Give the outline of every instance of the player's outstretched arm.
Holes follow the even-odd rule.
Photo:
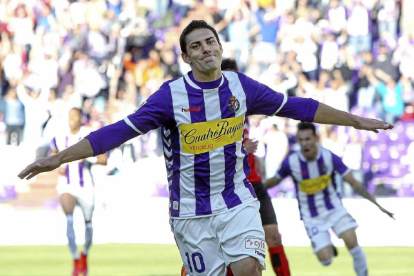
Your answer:
[[[61,165],[69,162],[87,158],[93,156],[94,152],[92,147],[88,139],[82,139],[81,141],[74,145],[54,155],[44,158],[38,160],[26,167],[18,176],[19,178],[24,179],[30,179],[40,173],[44,172],[51,171],[57,168]]]
[[[362,184],[362,183],[356,180],[353,176],[352,172],[350,172],[344,176],[343,179],[350,184],[353,189],[356,193],[370,201],[378,207],[379,209],[390,217],[394,219],[394,214],[390,212],[377,203],[377,202],[374,197],[368,192]]]
[[[265,181],[264,186],[268,189],[279,184],[280,184],[281,180],[280,178],[279,180],[279,178],[275,176],[276,177],[272,177]]]
[[[376,133],[381,129],[385,130],[393,128],[393,125],[379,120],[371,119],[357,116],[346,112],[340,111],[320,102],[313,121],[316,123],[338,125],[351,126],[357,129],[372,131]]]

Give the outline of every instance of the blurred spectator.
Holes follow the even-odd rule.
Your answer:
[[[253,50],[253,55],[256,60],[265,64],[269,64],[276,61],[277,57],[277,52],[276,41],[279,28],[280,15],[279,14],[275,7],[275,3],[271,2],[261,9],[257,9],[256,14],[257,21],[260,26],[260,39],[256,43]]]
[[[392,53],[389,52],[388,48],[385,44],[381,44],[379,48],[379,53],[374,62],[373,67],[374,69],[378,69],[382,71],[388,75],[396,81],[399,77],[398,67],[393,63],[392,57]]]
[[[342,157],[344,153],[344,148],[341,142],[338,138],[338,133],[332,129],[331,128],[328,132],[327,137],[323,138],[321,142],[322,142],[322,146],[328,149],[338,156]]]
[[[309,80],[318,80],[318,61],[317,56],[318,46],[315,42],[313,37],[306,38],[306,40],[304,36],[299,36],[296,40],[297,44],[296,51],[297,54],[296,59],[300,64],[303,72]]]
[[[403,0],[402,4],[401,23],[402,30],[404,35],[411,38],[411,39],[414,38],[414,2],[412,1],[407,0]]]
[[[356,85],[357,93],[358,93],[357,98],[357,105],[362,108],[367,110],[373,107],[375,92],[375,88],[370,83],[367,77],[368,71],[370,70],[373,63],[373,57],[371,52],[366,52],[362,54],[362,65],[358,73],[358,80]]]
[[[353,4],[349,13],[347,28],[347,32],[349,36],[349,44],[354,54],[359,54],[363,52],[370,51],[371,49],[370,21],[370,13],[368,9],[363,4],[362,0],[353,0]]]
[[[395,0],[381,0],[381,8],[378,14],[378,21],[379,33],[381,37],[385,37],[389,36],[395,39],[397,34],[398,19],[400,14],[399,7],[399,3]]]
[[[321,69],[329,71],[333,70],[334,66],[338,61],[339,57],[339,47],[336,41],[335,42],[335,37],[333,33],[327,32],[324,37],[324,41],[321,46],[321,61],[320,65]]]
[[[326,15],[330,25],[330,31],[332,31],[335,36],[339,36],[346,28],[347,22],[346,14],[346,10],[339,0],[333,0],[329,1],[329,8]]]
[[[18,100],[17,92],[15,87],[10,87],[7,92],[1,104],[2,108],[0,110],[2,114],[3,119],[6,125],[7,139],[6,143],[9,145],[13,144],[18,146],[23,139],[24,115],[24,107],[22,103]]]
[[[229,23],[227,27],[229,36],[229,46],[234,53],[234,58],[240,66],[242,70],[246,67],[249,59],[250,49],[250,12],[245,4],[239,8],[228,10],[226,13],[225,20]]]
[[[396,82],[392,77],[386,74],[381,71],[377,71],[377,76],[383,81],[379,81],[375,75],[369,69],[367,77],[370,83],[374,86],[381,96],[383,109],[383,119],[387,122],[393,124],[395,123],[399,116],[403,114],[404,109],[404,105],[402,97],[402,86],[400,82]]]
[[[349,107],[348,88],[342,78],[341,74],[339,70],[336,70],[333,72],[335,77],[331,82],[331,83],[330,87],[325,88],[323,96],[324,98],[324,103],[342,111],[349,112]]]
[[[266,145],[266,149],[267,153],[265,159],[265,173],[267,179],[273,177],[284,158],[288,152],[289,147],[288,146],[288,140],[286,134],[279,130],[277,125],[273,124],[263,138],[264,144]]]
[[[39,91],[32,90],[26,87],[21,84],[19,84],[16,89],[19,100],[23,103],[25,110],[25,118],[24,137],[24,141],[33,148],[36,149],[40,144],[40,140],[42,136],[43,128],[44,123],[48,120],[49,116],[47,109],[47,102],[49,98],[50,89],[43,89]]]
[[[97,96],[101,89],[105,87],[104,81],[98,71],[98,68],[96,62],[89,58],[89,56],[85,54],[81,54],[81,59],[76,60],[73,66],[74,82],[74,88],[75,92],[86,98],[92,98]]]
[[[10,49],[10,50],[6,55],[4,59],[3,69],[6,80],[14,79],[15,80],[19,80],[23,75],[22,64],[23,66],[22,57],[22,53],[18,50],[20,49],[17,45],[13,45]]]
[[[26,56],[29,54],[30,48],[34,38],[34,16],[32,10],[24,4],[18,4],[18,6],[16,7],[13,15],[11,15],[10,23],[8,29],[13,35],[13,43],[18,46],[24,46],[25,50]]]

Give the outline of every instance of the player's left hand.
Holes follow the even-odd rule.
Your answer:
[[[391,218],[395,220],[394,215],[394,214],[390,212],[381,206],[379,206],[379,208],[382,212],[386,214]]]
[[[32,178],[38,174],[44,172],[51,171],[57,168],[61,165],[58,158],[54,154],[53,156],[42,158],[36,161],[28,166],[22,171],[21,171],[18,176],[21,180],[22,179],[26,178],[28,180]]]
[[[378,131],[380,130],[384,130],[393,129],[394,126],[385,122],[379,120],[373,119],[359,117],[359,122],[357,126],[354,126],[356,129],[372,131],[376,133],[380,132]]]

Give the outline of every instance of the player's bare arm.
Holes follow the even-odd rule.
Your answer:
[[[65,175],[66,173],[66,168],[64,166],[60,166],[58,169],[58,174],[61,175]],[[54,155],[58,153],[58,151],[51,150],[50,153],[50,155]]]
[[[395,126],[379,120],[360,117],[352,114],[335,109],[320,102],[314,118],[314,123],[328,124],[348,126],[351,126],[357,129],[372,131],[378,134],[378,130],[384,130],[391,129]]]
[[[57,168],[62,164],[90,157],[94,155],[93,149],[90,143],[87,139],[82,139],[81,141],[74,145],[54,155],[44,158],[38,160],[26,167],[18,176],[19,178],[24,179],[30,179],[40,173],[44,172],[51,171]]]
[[[361,196],[376,205],[379,209],[390,217],[394,219],[394,214],[390,212],[377,203],[376,199],[368,192],[362,184],[362,183],[356,180],[353,176],[352,172],[350,172],[344,176],[343,179],[350,184],[354,191]]]
[[[267,189],[277,185],[280,184],[281,180],[280,178],[279,180],[279,178],[275,176],[276,177],[269,178],[269,179],[265,181],[264,185]]]

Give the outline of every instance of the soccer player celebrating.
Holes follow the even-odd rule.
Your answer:
[[[190,275],[223,276],[228,265],[236,276],[259,276],[265,267],[265,237],[259,214],[260,205],[253,188],[247,179],[249,173],[248,156],[242,145],[243,141],[243,129],[245,117],[252,114],[277,115],[308,122],[347,125],[376,132],[380,129],[389,129],[393,126],[384,122],[360,117],[336,110],[314,100],[299,98],[289,98],[240,73],[220,70],[223,49],[215,29],[202,20],[193,20],[183,31],[180,37],[180,45],[183,61],[190,65],[192,70],[183,76],[166,82],[133,113],[117,123],[105,127],[92,133],[75,145],[53,156],[38,160],[26,168],[19,174],[20,178],[31,178],[39,173],[55,169],[65,163],[101,154],[116,147],[130,139],[162,126],[164,153],[169,184],[171,227],[183,261]]]
[[[67,164],[62,164],[58,169],[59,174],[57,190],[60,195],[61,206],[66,216],[67,224],[67,235],[69,247],[74,260],[74,266],[72,274],[76,276],[80,274],[87,275],[88,271],[87,262],[87,258],[88,252],[92,243],[93,229],[91,221],[94,207],[94,185],[91,173],[91,168],[92,164],[106,164],[106,155],[100,155],[96,157],[91,157]],[[66,149],[82,140],[90,131],[81,127],[82,123],[82,115],[81,110],[74,108],[69,111],[69,133],[57,136],[52,140],[51,147],[52,154],[55,154]],[[83,213],[85,224],[85,241],[84,248],[80,255],[77,250],[73,220],[73,213],[76,205],[79,205]]]
[[[265,241],[269,248],[268,249],[271,256],[271,262],[274,270],[277,276],[290,276],[289,264],[282,245],[281,236],[278,230],[276,215],[270,198],[262,182],[261,176],[258,173],[256,164],[260,162],[253,154],[256,151],[258,142],[253,140],[249,139],[249,124],[247,116],[246,118],[244,128],[244,138],[243,145],[248,155],[249,160],[250,172],[247,176],[248,181],[253,185],[256,195],[260,203],[260,207],[259,211],[265,235]],[[236,61],[232,59],[223,59],[221,67],[221,70],[224,70],[238,72],[238,67]],[[181,272],[181,276],[185,276],[189,274],[183,265]],[[233,276],[232,270],[228,268],[226,276]]]
[[[355,230],[358,225],[354,219],[343,206],[339,195],[336,190],[335,173],[341,174],[344,180],[350,183],[355,192],[372,202],[384,213],[393,218],[393,214],[388,211],[378,204],[373,196],[369,194],[362,184],[353,177],[352,173],[344,164],[340,158],[328,150],[317,145],[318,139],[315,127],[312,123],[298,123],[297,139],[301,149],[285,158],[275,177],[269,178],[264,185],[269,188],[279,184],[282,179],[289,175],[293,178],[297,192],[300,214],[309,237],[312,243],[313,250],[322,264],[326,266],[331,264],[336,251],[332,244],[328,230],[332,229],[339,238],[343,239],[354,261],[354,268],[357,275],[362,276],[368,275],[368,269],[364,252],[358,244]]]

